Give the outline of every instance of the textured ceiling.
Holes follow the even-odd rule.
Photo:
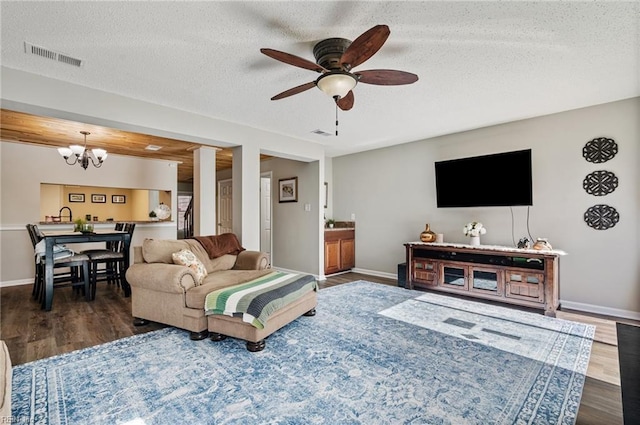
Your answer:
[[[325,145],[328,157],[608,102],[640,95],[640,2],[599,2],[452,2],[442,1],[420,2],[297,2],[113,1],[59,2],[4,1],[0,2],[2,47],[1,62],[4,66],[285,135]],[[407,86],[379,86],[360,84],[354,88],[355,105],[351,111],[339,112],[339,137],[334,136],[336,111],[332,100],[315,88],[276,102],[269,98],[285,90],[317,79],[315,72],[284,64],[259,53],[265,47],[287,52],[313,61],[313,45],[323,38],[340,37],[353,39],[376,24],[388,24],[392,33],[380,51],[355,70],[386,68],[417,73],[420,81]],[[24,41],[83,60],[80,68],[24,53]],[[316,128],[332,136],[313,135]]]

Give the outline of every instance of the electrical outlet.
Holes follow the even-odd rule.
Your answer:
[[[304,207],[305,211],[309,212],[310,210],[311,212],[311,205],[310,203],[306,203],[305,205],[304,203]]]

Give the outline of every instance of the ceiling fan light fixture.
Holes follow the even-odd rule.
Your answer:
[[[321,75],[316,81],[317,87],[332,98],[344,98],[357,84],[357,79],[353,74],[346,72],[334,71]]]

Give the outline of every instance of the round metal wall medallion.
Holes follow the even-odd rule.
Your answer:
[[[618,153],[618,146],[614,140],[609,138],[601,137],[587,142],[583,148],[583,156],[588,162],[597,163],[603,163],[613,158]]]
[[[599,170],[591,173],[586,176],[583,181],[583,188],[588,193],[595,196],[603,196],[612,193],[618,186],[619,181],[616,175],[612,172],[604,170]]]
[[[619,214],[615,208],[604,204],[600,204],[590,207],[584,214],[584,220],[589,227],[598,230],[606,230],[612,228],[618,223],[620,218]]]

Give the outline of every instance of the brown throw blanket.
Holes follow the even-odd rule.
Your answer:
[[[224,233],[226,234],[207,236],[193,236],[204,248],[207,252],[211,260],[226,254],[231,254],[236,255],[245,250],[241,245],[234,233]]]

